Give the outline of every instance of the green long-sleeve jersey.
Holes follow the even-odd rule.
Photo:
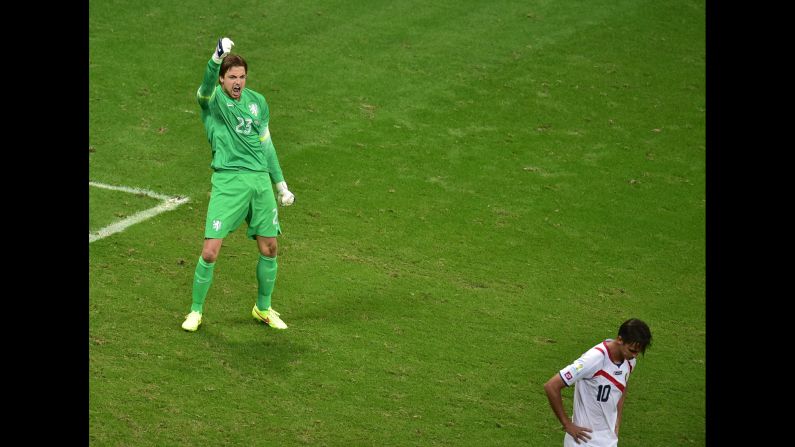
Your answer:
[[[215,171],[266,172],[270,174],[271,182],[276,183],[284,180],[276,152],[270,136],[269,127],[269,108],[263,95],[247,88],[243,89],[239,101],[230,98],[218,83],[219,77],[220,65],[210,59],[207,65],[202,83],[197,92],[197,100],[201,109],[201,116],[212,151],[211,168]]]

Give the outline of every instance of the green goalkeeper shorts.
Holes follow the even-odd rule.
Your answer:
[[[205,230],[205,238],[224,238],[242,224],[244,219],[248,225],[247,237],[254,239],[257,235],[267,237],[275,237],[282,233],[278,220],[278,212],[269,174],[265,173],[214,172],[211,179],[212,189],[206,217]]]

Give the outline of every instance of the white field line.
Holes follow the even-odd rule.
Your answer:
[[[95,232],[89,234],[89,243],[93,242],[124,230],[128,227],[153,217],[161,213],[172,210],[189,201],[190,197],[168,196],[147,190],[122,186],[116,186],[90,181],[88,185],[96,187],[135,194],[141,194],[162,201],[159,205],[142,211],[119,221],[113,223]]]

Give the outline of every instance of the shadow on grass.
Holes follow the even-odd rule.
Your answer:
[[[302,341],[300,335],[290,333],[291,329],[283,330],[272,329],[249,318],[240,317],[236,318],[204,321],[201,328],[195,333],[185,335],[197,337],[198,344],[204,345],[203,349],[211,350],[215,356],[220,357],[231,365],[245,370],[252,367],[257,368],[267,368],[270,372],[288,373],[293,370],[288,366],[299,359],[311,349]]]

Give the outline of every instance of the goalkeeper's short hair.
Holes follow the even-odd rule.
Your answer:
[[[219,74],[222,78],[230,68],[238,66],[242,66],[247,74],[247,63],[243,57],[239,55],[235,54],[230,54],[224,58],[221,64]]]

